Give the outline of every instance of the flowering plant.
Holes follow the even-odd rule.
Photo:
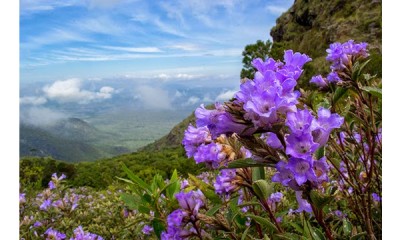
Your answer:
[[[332,63],[330,73],[325,77],[319,75],[309,81],[317,88],[313,91],[305,91],[296,85],[303,71],[303,66],[312,59],[306,55],[290,50],[285,51],[283,62],[270,58],[253,60],[252,64],[257,70],[253,79],[244,79],[239,90],[230,101],[216,104],[210,109],[202,105],[195,111],[196,125],[187,126],[182,143],[188,156],[209,169],[207,178],[189,176],[180,192],[175,194],[175,199],[168,199],[180,205],[163,218],[161,230],[156,235],[162,239],[186,239],[194,237],[201,239],[225,238],[236,239],[258,238],[273,239],[329,239],[358,238],[376,239],[381,237],[381,182],[382,144],[381,83],[380,79],[365,72],[365,66],[369,63],[367,44],[351,41],[331,44],[326,59]]]

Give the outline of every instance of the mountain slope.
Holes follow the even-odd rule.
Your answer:
[[[191,115],[186,118],[181,122],[178,124],[166,135],[152,143],[138,150],[143,151],[159,151],[164,149],[175,148],[180,147],[184,134],[184,132],[189,125],[190,124],[195,124],[195,117],[193,112]]]
[[[62,159],[69,162],[75,162],[84,160],[89,161],[101,158],[104,154],[101,150],[83,141],[72,140],[53,135],[47,131],[40,128],[29,125],[21,124],[20,127],[20,157],[25,156],[42,156],[40,157],[50,156],[56,159]]]
[[[363,0],[355,0],[351,1],[343,0],[296,0],[291,8],[277,19],[276,24],[271,30],[270,34],[273,39],[273,45],[272,49],[273,57],[277,55],[281,58],[284,49],[292,49],[309,55],[314,60],[304,66],[307,68],[300,80],[300,86],[305,87],[313,74],[317,73],[326,73],[329,69],[328,64],[325,60],[326,54],[326,50],[331,42],[344,42],[352,39],[356,41],[364,41],[368,43],[372,60],[369,67],[378,69],[381,75],[382,33],[382,3],[378,0],[367,1]]]

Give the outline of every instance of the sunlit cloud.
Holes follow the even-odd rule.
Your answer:
[[[87,104],[91,101],[96,100],[107,99],[111,98],[114,91],[113,87],[106,86],[102,87],[98,92],[89,91],[82,88],[82,80],[75,78],[71,79],[56,81],[53,83],[42,88],[45,95],[48,99],[54,100],[61,103],[72,102],[83,104]]]

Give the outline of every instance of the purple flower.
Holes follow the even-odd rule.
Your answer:
[[[284,53],[285,69],[287,69],[291,72],[294,73],[293,77],[296,81],[299,78],[302,72],[302,68],[304,64],[312,60],[310,57],[305,54],[302,54],[298,52],[294,53],[293,54],[293,50],[286,50]]]
[[[347,215],[341,211],[339,210],[335,210],[333,213],[338,217],[341,219],[344,219]]]
[[[205,163],[209,166],[213,168],[218,168],[221,162],[221,161],[225,159],[226,155],[222,150],[222,145],[217,143],[211,143],[206,145],[204,144],[200,145],[194,155],[194,159],[197,164],[201,163]]]
[[[196,190],[198,191],[190,191],[186,193],[182,192],[176,194],[175,197],[178,201],[179,204],[182,209],[186,210],[193,215],[196,216],[200,208],[204,206],[205,198],[203,194],[200,190]]]
[[[59,177],[57,177],[57,173],[53,173],[52,175],[52,179],[55,181],[60,181],[66,178],[67,177],[63,174]]]
[[[26,195],[25,193],[20,193],[19,196],[19,203],[22,204],[26,202],[25,194]]]
[[[302,198],[302,192],[300,191],[296,191],[296,198],[299,205],[299,207],[296,211],[296,212],[300,212],[304,211],[310,213],[312,212],[312,209],[310,203],[306,200]]]
[[[281,201],[283,197],[283,194],[280,192],[275,192],[277,193],[273,193],[269,196],[268,201],[272,202],[277,203]]]
[[[323,88],[327,86],[328,86],[328,84],[327,79],[324,78],[320,75],[316,75],[318,76],[313,76],[310,81],[310,83],[314,83],[316,85],[321,88]]]
[[[196,128],[191,125],[189,125],[187,129],[186,129],[184,133],[184,137],[182,143],[183,144],[186,151],[187,156],[189,157],[193,157],[193,156],[197,150],[197,147],[202,144],[211,142],[211,135],[207,127],[205,126]]]
[[[66,235],[62,233],[52,229],[53,228],[48,228],[50,229],[47,229],[45,233],[46,237],[46,240],[62,240],[66,238]]]
[[[150,225],[145,225],[142,230],[142,233],[146,235],[150,235],[152,231],[153,232],[154,231],[153,227],[149,226]]]
[[[309,133],[302,133],[301,135],[297,135],[292,133],[293,134],[289,134],[286,138],[287,145],[286,152],[287,154],[297,158],[305,158],[309,156],[315,152],[319,145],[318,144],[314,142],[313,136]]]
[[[316,177],[318,183],[327,182],[329,181],[329,179],[327,175],[327,173],[329,169],[329,167],[326,161],[326,157],[322,157],[322,158],[318,160],[313,162],[313,169],[315,173]]]
[[[337,72],[331,72],[327,75],[326,80],[330,83],[335,83],[340,82],[342,81]]]
[[[36,227],[44,226],[43,225],[40,221],[36,221],[33,226],[33,227],[37,228]]]
[[[83,226],[78,226],[74,231],[74,237],[71,237],[70,240],[103,240],[103,238],[102,237],[95,234],[89,232],[85,232],[82,227]]]
[[[237,186],[234,182],[235,177],[236,179],[236,170],[234,169],[223,169],[225,170],[221,170],[220,174],[217,176],[214,185],[216,193],[220,195],[228,195],[234,191],[237,187]]]
[[[252,66],[258,70],[259,72],[264,73],[267,71],[277,71],[283,64],[280,62],[275,61],[273,58],[267,58],[264,62],[261,58],[257,58],[252,60]]]
[[[51,205],[52,201],[49,199],[45,199],[47,200],[44,200],[42,204],[40,206],[40,210],[42,210],[46,211]]]
[[[56,187],[53,181],[49,181],[48,185],[51,190],[56,188]]]
[[[215,103],[215,109],[211,110],[206,109],[203,104],[195,110],[196,121],[196,125],[201,127],[206,126],[209,130],[213,139],[217,138],[218,136],[222,134],[237,133],[241,133],[245,134],[244,132],[247,128],[247,126],[242,124],[236,123],[232,117],[229,113],[225,111],[224,105],[219,103]]]
[[[293,174],[294,178],[299,186],[306,182],[308,180],[315,181],[316,177],[312,167],[312,162],[311,158],[308,159],[296,158],[293,157],[289,159],[288,167],[291,171]]]
[[[286,124],[294,134],[299,135],[303,133],[309,132],[312,122],[314,119],[313,115],[311,114],[309,110],[305,109],[303,110],[297,110],[297,112],[291,112],[287,114],[286,123]]]
[[[283,147],[280,140],[279,139],[276,134],[271,132],[266,132],[268,133],[263,133],[261,136],[261,138],[266,140],[267,145],[275,149],[283,149]]]
[[[266,91],[254,96],[250,100],[243,105],[243,109],[246,111],[245,118],[251,120],[256,127],[267,128],[278,121],[277,109],[275,100],[276,96],[276,91]]]
[[[65,202],[64,204],[63,200],[60,199],[52,203],[52,207],[53,206],[60,209],[64,209],[65,207]]]
[[[184,179],[181,181],[180,188],[182,190],[189,186],[189,183],[187,179]]]
[[[288,169],[287,163],[281,161],[276,164],[277,172],[272,178],[272,182],[280,182],[283,186],[287,186],[292,185],[291,183],[294,178],[292,171]]]
[[[175,227],[179,227],[183,225],[184,224],[183,221],[185,217],[188,217],[188,213],[187,212],[182,210],[183,209],[177,209],[169,214],[167,218],[167,222],[168,226]]]
[[[376,193],[372,193],[372,197],[374,201],[379,202],[381,202],[381,197]]]
[[[325,145],[329,138],[330,133],[333,129],[338,128],[343,124],[344,120],[344,118],[337,114],[331,114],[330,110],[329,110],[322,107],[318,109],[318,120],[314,120],[312,124],[312,133],[314,140],[314,142],[319,143],[320,147],[321,146]]]
[[[359,43],[355,43],[354,40],[350,40],[342,44],[340,43],[334,43],[330,44],[330,48],[326,50],[328,54],[326,58],[327,60],[332,62],[331,69],[334,70],[341,70],[347,67],[352,59],[353,58],[361,58],[359,59],[365,58],[369,56],[367,49],[368,44],[364,42]]]
[[[161,240],[181,240],[186,239],[190,236],[191,232],[185,229],[172,227],[168,227],[167,230],[168,231],[163,231],[161,234]]]

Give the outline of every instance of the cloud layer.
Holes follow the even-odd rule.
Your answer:
[[[111,98],[115,90],[112,87],[106,86],[103,87],[97,92],[85,90],[81,88],[82,82],[80,79],[73,78],[71,79],[57,81],[49,85],[47,85],[42,89],[46,97],[51,100],[54,100],[61,103],[74,102],[84,104],[96,100],[107,99]]]

